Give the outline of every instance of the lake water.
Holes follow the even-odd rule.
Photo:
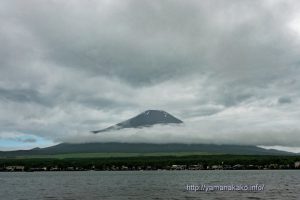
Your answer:
[[[10,173],[4,172],[0,173],[0,199],[11,200],[38,200],[42,199],[63,200],[102,200],[109,199],[113,200],[132,199],[140,200],[151,199],[223,199],[270,199],[287,200],[300,199],[300,170],[280,170],[248,171],[244,170],[240,171],[235,171],[118,171],[97,171],[75,172],[22,172]],[[187,185],[201,185],[202,183],[207,186],[220,185],[256,185],[254,184],[264,185],[263,191],[211,191],[207,192],[203,191],[187,191]]]

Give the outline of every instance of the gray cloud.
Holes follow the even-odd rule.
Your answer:
[[[298,12],[300,5],[297,1],[192,1],[163,1],[159,2],[130,0],[121,1],[57,1],[45,2],[34,0],[24,2],[13,0],[0,3],[0,135],[9,132],[28,133],[57,141],[73,141],[92,137],[85,134],[88,130],[100,129],[133,116],[147,109],[160,109],[165,110],[187,122],[188,129],[192,134],[185,136],[172,129],[177,138],[181,138],[184,142],[195,141],[233,143],[267,145],[300,146],[299,141],[295,140],[300,128],[296,121],[300,121],[297,109],[300,95],[299,72],[300,28],[297,23],[300,19]],[[137,140],[153,141],[149,137],[136,135]],[[162,136],[157,138],[169,138],[170,143],[175,138]],[[223,138],[232,135],[232,140]],[[201,134],[192,130],[202,130]],[[202,139],[211,136],[209,140]]]
[[[18,141],[25,143],[33,143],[37,142],[37,140],[33,138],[29,138],[25,139],[18,139]]]

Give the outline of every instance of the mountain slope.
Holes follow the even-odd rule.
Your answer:
[[[97,133],[109,131],[114,130],[119,130],[125,128],[137,128],[148,127],[157,124],[179,124],[184,122],[180,120],[168,113],[164,111],[158,110],[148,110],[132,118],[117,124],[101,130],[93,131],[91,132],[96,133]]]
[[[63,143],[51,147],[43,148],[37,148],[30,150],[22,150],[16,151],[0,152],[0,157],[28,156],[29,155],[50,155],[74,153],[148,153],[171,152],[195,152],[216,153],[225,154],[248,155],[295,155],[292,153],[283,151],[273,150],[269,150],[254,146],[228,145],[201,144],[157,144],[135,143],[89,143],[75,144]]]

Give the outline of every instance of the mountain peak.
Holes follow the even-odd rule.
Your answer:
[[[164,115],[165,117],[169,115],[172,116],[170,114],[162,110],[147,110],[142,113],[148,116],[155,115]]]
[[[152,126],[156,124],[176,124],[183,123],[183,121],[182,121],[163,110],[146,110],[138,115],[125,121],[124,121],[113,126],[111,126],[105,129],[96,131],[91,131],[94,133],[104,132],[114,130],[119,130],[125,128],[139,128]]]

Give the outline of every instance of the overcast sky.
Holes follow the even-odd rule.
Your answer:
[[[61,142],[101,141],[150,142],[163,143],[172,142],[261,145],[292,148],[296,151],[300,151],[300,20],[298,1],[256,0],[241,1],[237,0],[178,1],[128,0],[79,1],[41,0],[9,0],[0,2],[0,150],[40,147],[47,146]],[[157,126],[151,129],[133,130],[107,134],[92,135],[89,131],[102,129],[138,114],[146,109],[159,109],[164,110],[184,121],[184,125],[179,127]]]

